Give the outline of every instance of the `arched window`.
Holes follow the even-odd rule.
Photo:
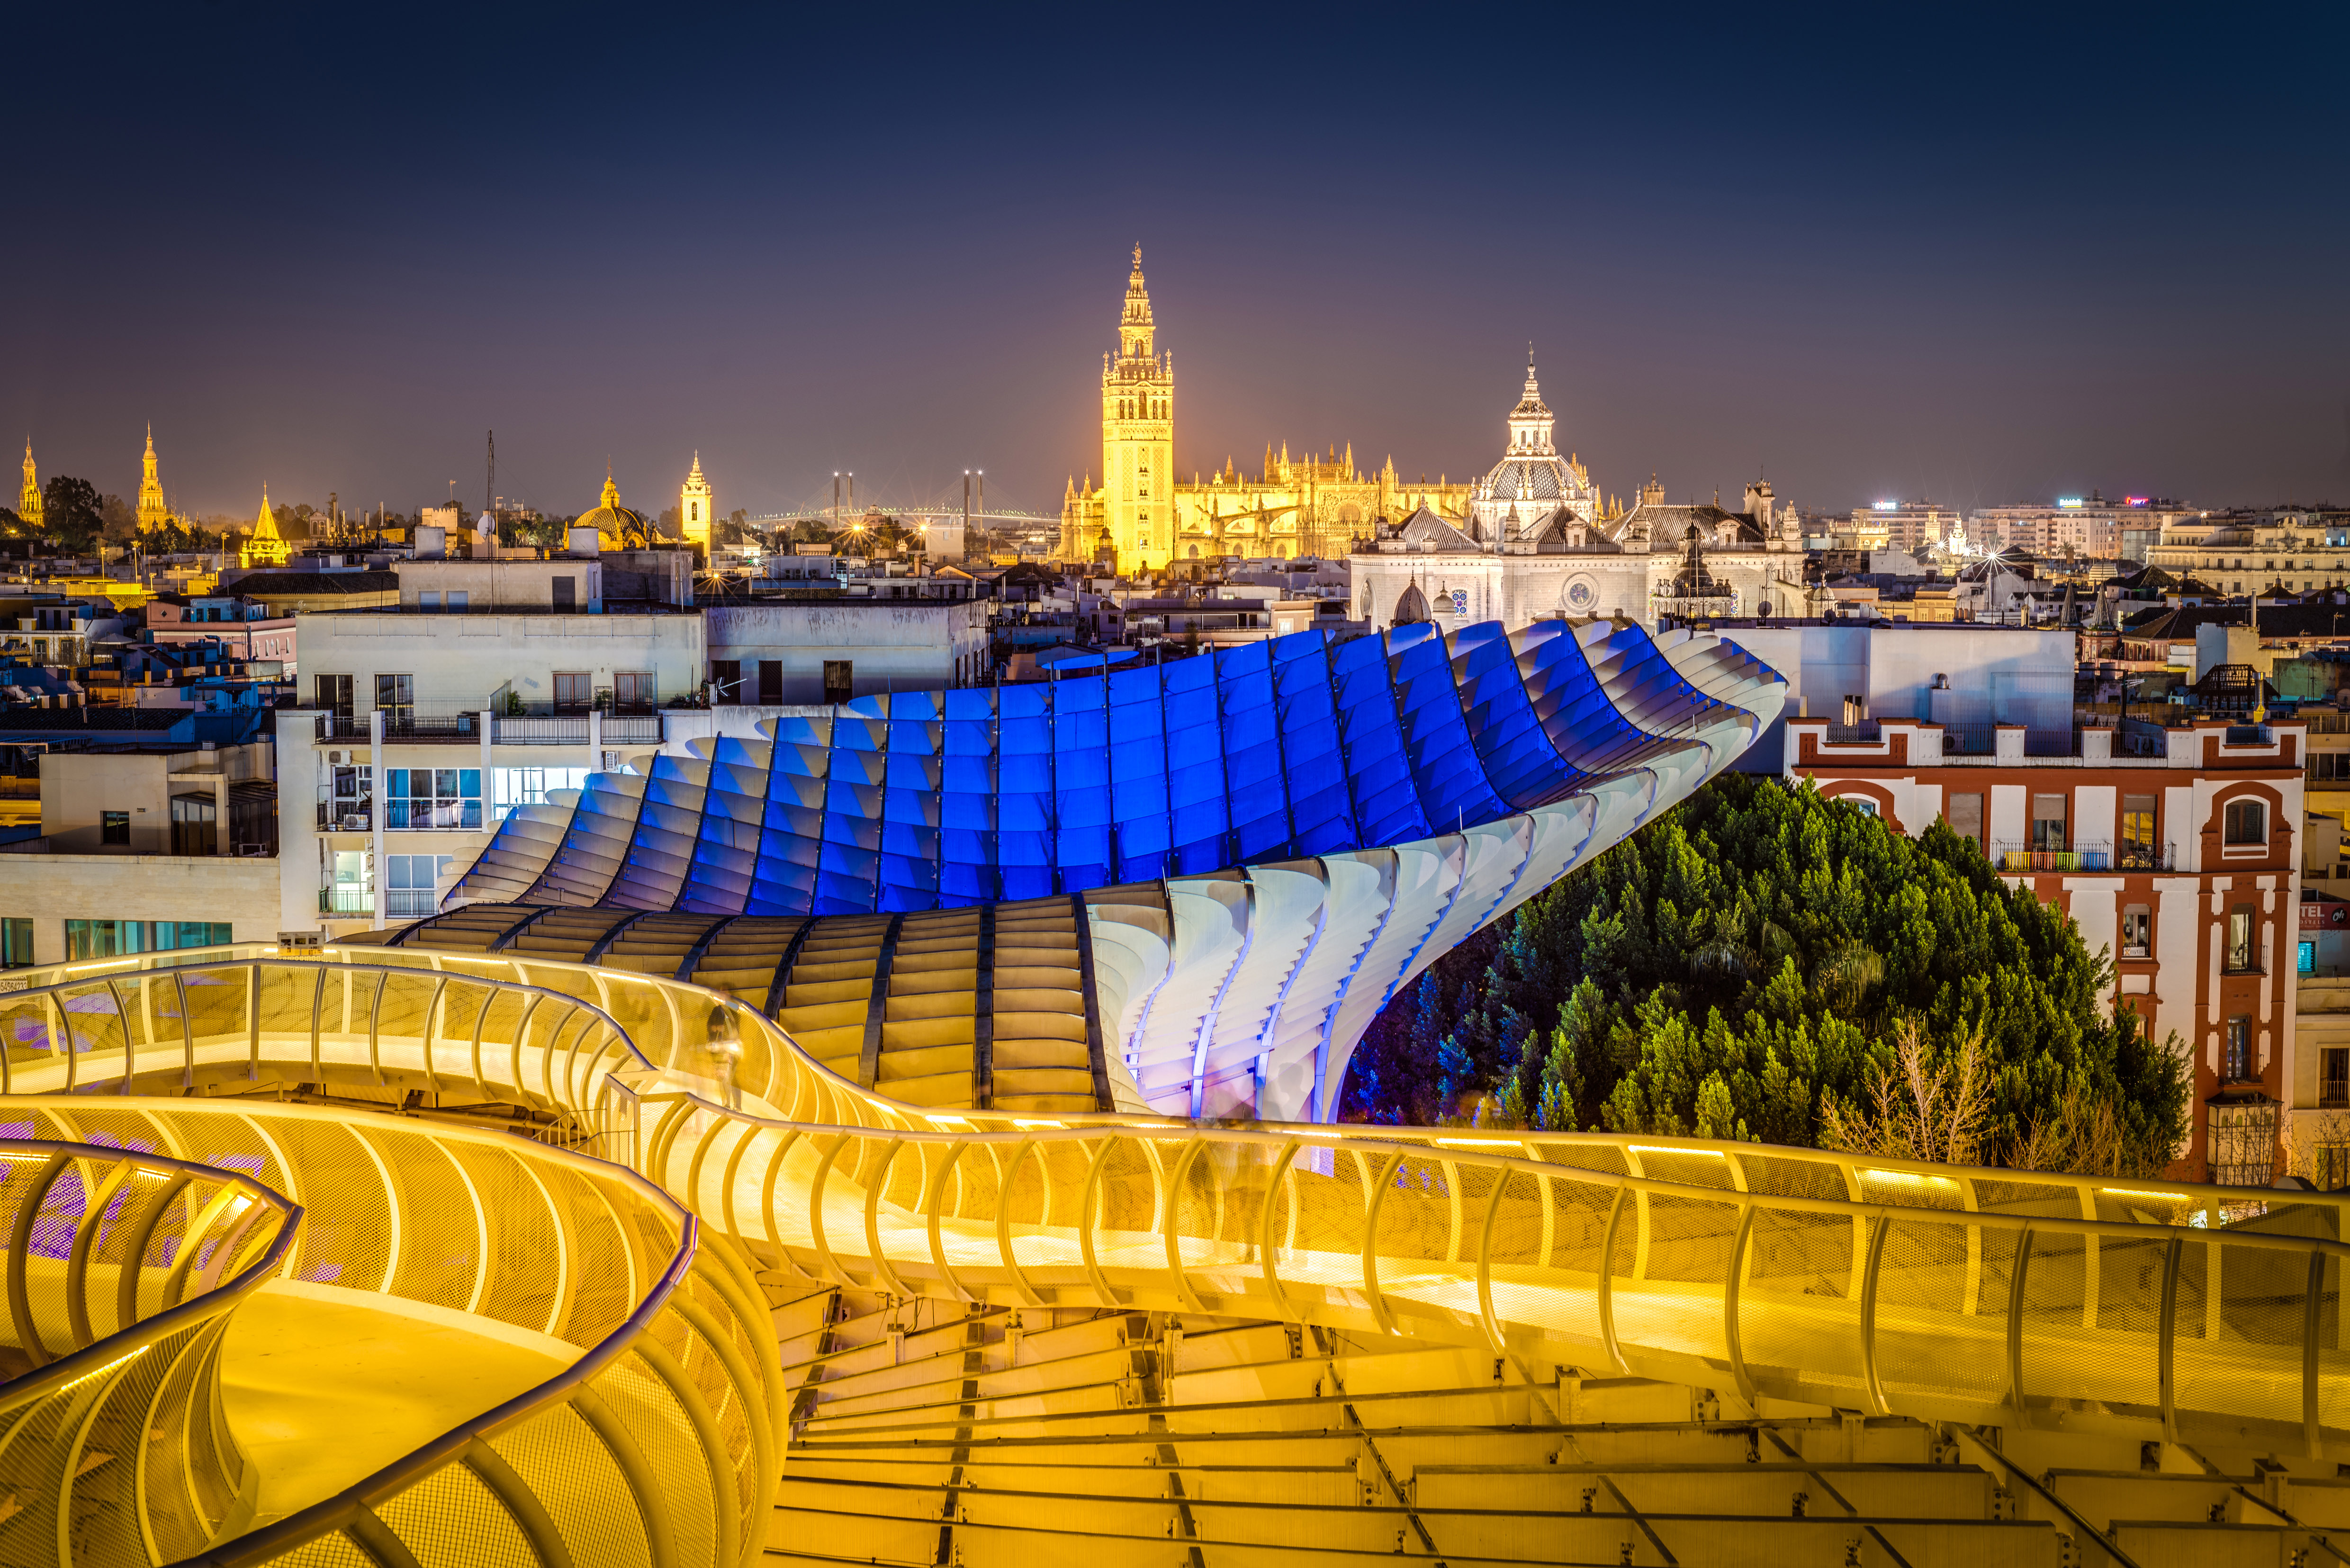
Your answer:
[[[2262,801],[2246,799],[2230,802],[2224,810],[2224,843],[2229,846],[2265,845],[2268,839],[2265,805]]]

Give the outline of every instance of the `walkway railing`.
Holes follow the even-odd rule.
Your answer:
[[[419,1333],[462,1331],[532,1367],[557,1368],[490,1411],[466,1409],[466,1380],[408,1390],[405,1398],[450,1401],[450,1421],[411,1451],[324,1496],[274,1494],[228,1442],[224,1401],[209,1383],[190,1395],[221,1480],[196,1488],[170,1531],[97,1558],[50,1531],[59,1562],[340,1562],[354,1545],[374,1562],[475,1563],[512,1548],[506,1561],[738,1563],[756,1555],[779,1457],[780,1379],[768,1308],[738,1247],[705,1231],[667,1195],[613,1165],[502,1134],[273,1102],[70,1096],[0,1100],[0,1121],[97,1140],[87,1155],[189,1173],[194,1204],[211,1183],[238,1197],[256,1192],[299,1218],[280,1189],[307,1204],[307,1224],[282,1227],[268,1255],[200,1303],[218,1302],[198,1365],[216,1380],[231,1288],[293,1298],[305,1312],[359,1308],[416,1319]],[[88,1270],[114,1291],[108,1257],[138,1241],[138,1213],[99,1184],[82,1206],[51,1199],[98,1230]],[[28,1428],[0,1443],[0,1486],[24,1498],[66,1459],[63,1436]],[[258,1241],[201,1245],[220,1228],[218,1198],[203,1199],[197,1248],[165,1249],[184,1273],[251,1255]],[[263,1388],[273,1423],[317,1420]],[[139,1407],[110,1455],[140,1455]],[[128,1344],[118,1334],[89,1354],[118,1356]],[[277,1344],[297,1366],[315,1345]],[[347,1413],[378,1391],[350,1389]],[[0,1412],[23,1384],[0,1384]],[[294,1511],[255,1532],[255,1518]],[[320,1432],[320,1446],[340,1448],[340,1433]],[[131,1377],[152,1355],[122,1366]]]
[[[221,1528],[235,1524],[250,1475],[247,1459],[221,1417],[218,1353],[230,1312],[283,1266],[293,1249],[303,1210],[247,1175],[129,1148],[64,1139],[0,1139],[0,1224],[7,1225],[7,1342],[0,1353],[0,1475],[11,1561],[129,1562],[165,1561],[199,1549]]]
[[[825,1071],[758,1015],[691,987],[633,974],[494,956],[368,950],[372,965],[242,954],[211,973],[245,972],[259,1024],[232,1007],[192,1046],[196,1061],[240,1064],[254,1037],[271,1075],[360,1060],[363,1034],[311,1026],[317,996],[381,998],[371,1061],[396,1081],[501,1085],[570,1116],[581,1137],[640,1170],[708,1221],[807,1278],[932,1296],[1291,1317],[1492,1348],[1539,1382],[1563,1368],[1648,1374],[1848,1408],[2012,1422],[2079,1407],[2144,1436],[2255,1431],[2302,1447],[2350,1440],[2350,1327],[2340,1310],[2343,1199],[1862,1159],[1825,1151],[1671,1139],[1482,1130],[1217,1127],[1107,1116],[1023,1117],[898,1106]],[[573,1048],[535,1021],[546,1009],[577,1008],[586,1042]],[[158,968],[142,975],[149,992],[176,982]],[[87,1057],[120,1067],[104,1043]],[[518,996],[544,998],[526,1020]]]

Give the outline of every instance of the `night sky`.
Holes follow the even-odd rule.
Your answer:
[[[724,510],[778,511],[827,499],[835,469],[857,471],[860,498],[918,504],[986,469],[991,502],[1056,513],[1066,476],[1099,467],[1097,377],[1137,241],[1176,376],[1179,470],[1352,441],[1358,462],[1461,477],[1494,461],[1531,337],[1560,433],[1605,491],[1627,496],[1654,470],[1677,501],[1768,472],[1783,501],[1838,511],[1896,494],[1971,507],[2126,490],[2215,505],[2350,498],[2350,122],[2338,91],[2350,29],[2343,6],[2070,12],[1881,5],[1809,19],[1781,7],[1281,12],[1109,5],[1055,15],[866,5],[748,13],[668,6],[544,14],[200,5],[152,16],[52,4],[11,20],[9,225],[0,250],[0,428],[58,471],[133,495],[143,421],[152,419],[172,500],[200,513],[252,514],[260,498],[413,509],[457,492],[480,505],[484,430],[497,430],[500,492],[555,512],[592,506],[608,455],[626,501],[659,511],[698,448]]]

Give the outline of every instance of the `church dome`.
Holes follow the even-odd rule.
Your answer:
[[[620,504],[617,486],[608,472],[598,507],[577,518],[572,526],[597,528],[600,550],[616,550],[648,547],[653,537],[653,527],[641,514]]]
[[[1432,618],[1429,602],[1417,582],[1412,580],[1399,597],[1391,623],[1397,626],[1430,623]]]

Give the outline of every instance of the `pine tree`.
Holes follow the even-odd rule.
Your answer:
[[[2108,955],[2089,953],[2065,913],[1998,877],[1975,846],[1938,823],[1914,841],[1848,805],[1771,780],[1731,775],[1718,780],[1457,949],[1388,1006],[1358,1048],[1347,1088],[1347,1115],[1390,1122],[1456,1116],[1464,1096],[1492,1096],[1492,1116],[1516,1125],[1818,1143],[1823,1105],[1858,1106],[1873,1076],[1893,1071],[1895,1036],[1914,1025],[1925,1060],[1940,1064],[1976,1036],[1991,1087],[1984,1147],[2014,1148],[2068,1092],[2113,1103],[2126,1143],[2156,1166],[2187,1129],[2188,1079],[2175,1045],[2147,1040],[2130,1012],[2110,1014],[2098,997],[2111,981]]]

